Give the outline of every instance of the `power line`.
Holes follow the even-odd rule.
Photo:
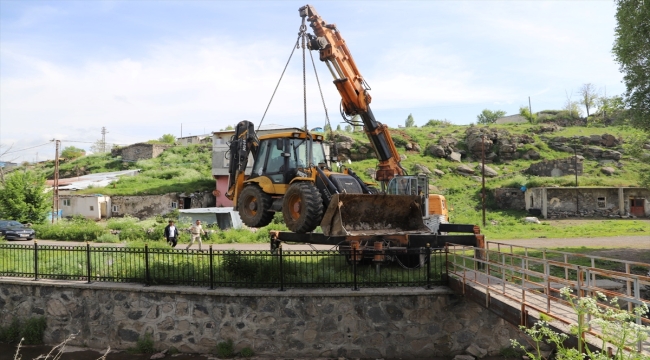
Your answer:
[[[3,155],[19,152],[32,149],[51,144],[51,142],[50,142],[39,145],[22,149],[11,151],[4,153]]]

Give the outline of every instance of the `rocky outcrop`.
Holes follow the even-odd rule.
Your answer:
[[[557,177],[567,175],[574,175],[577,167],[578,176],[583,174],[583,162],[584,158],[580,157],[571,157],[569,158],[554,160],[547,160],[533,164],[523,172],[536,176]]]
[[[516,159],[522,157],[517,150],[527,144],[532,144],[536,141],[532,137],[526,134],[510,134],[507,130],[501,129],[497,129],[486,127],[481,128],[477,127],[471,127],[466,130],[465,141],[468,151],[474,159],[481,159],[484,151],[486,155],[486,161],[500,161]]]

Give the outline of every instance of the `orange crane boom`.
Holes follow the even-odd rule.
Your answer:
[[[327,24],[320,16],[311,5],[305,5],[299,9],[301,17],[306,18],[315,34],[308,34],[309,38],[308,46],[309,50],[318,50],[320,54],[320,60],[325,62],[331,74],[334,78],[334,83],[342,98],[342,108],[344,113],[351,117],[356,115],[360,116],[364,125],[364,130],[370,140],[379,161],[376,180],[385,184],[397,175],[406,175],[406,171],[402,167],[400,163],[400,157],[386,125],[382,124],[376,120],[370,108],[371,98],[367,84],[358,69],[349,49],[335,24]]]

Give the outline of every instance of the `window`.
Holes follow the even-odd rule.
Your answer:
[[[115,213],[119,212],[119,206],[117,205],[113,205],[112,208],[112,212],[116,212]]]
[[[597,207],[601,209],[607,208],[606,207],[606,198],[604,197],[598,197],[597,200]]]
[[[63,206],[70,206],[70,199],[63,199]]]
[[[175,209],[178,208],[178,203],[176,202],[172,202],[171,204],[171,208]]]
[[[90,206],[89,209],[90,207],[90,211],[94,211],[94,206]]]

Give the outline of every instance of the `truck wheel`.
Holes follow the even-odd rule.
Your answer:
[[[250,227],[262,227],[267,225],[272,221],[274,213],[268,210],[270,209],[272,201],[271,196],[263,192],[259,186],[255,185],[247,185],[242,191],[238,198],[237,209],[244,224]]]
[[[320,194],[316,186],[308,182],[301,181],[291,185],[285,194],[283,202],[283,216],[285,223],[290,230],[297,233],[304,233],[313,231],[321,222],[323,214],[323,202]]]

